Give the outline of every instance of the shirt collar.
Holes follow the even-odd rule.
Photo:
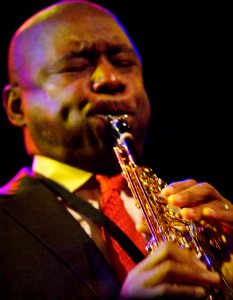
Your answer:
[[[33,173],[37,173],[45,177],[55,181],[62,185],[66,188],[71,192],[79,188],[84,184],[91,178],[93,174],[89,172],[76,168],[47,157],[39,155],[35,155],[33,159],[32,166]]]

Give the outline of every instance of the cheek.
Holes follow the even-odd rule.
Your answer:
[[[33,139],[37,140],[38,138],[45,141],[51,138],[55,139],[58,132],[60,132],[60,127],[59,129],[56,120],[56,118],[48,112],[49,108],[47,111],[39,109],[40,108],[36,108],[31,111],[30,115],[28,115],[27,120],[27,127],[33,138]]]
[[[83,108],[87,102],[87,97],[86,84],[85,80],[79,80],[69,77],[70,78],[64,77],[56,81],[53,77],[53,82],[46,86],[47,95],[47,99],[45,104],[47,103],[49,111],[54,114],[60,115],[62,121],[72,126],[72,122],[73,123],[77,122],[82,112]]]
[[[131,81],[135,84],[131,87],[134,91],[135,96],[136,100],[136,104],[137,106],[141,111],[141,112],[146,120],[147,119],[150,117],[150,112],[151,108],[150,103],[144,83],[142,76],[138,76],[135,80],[135,77],[133,82],[133,80]]]
[[[58,98],[54,95],[50,94],[48,90],[46,89],[34,89],[24,92],[23,90],[22,95],[23,103],[24,107],[23,108],[26,116],[30,117],[33,113],[33,117],[37,115],[38,113],[38,117],[46,116],[50,115],[54,115],[58,113],[60,105],[59,102],[59,98]]]
[[[61,123],[61,119],[60,106],[58,102],[49,97],[45,92],[39,91],[34,91],[34,94],[32,95],[27,94],[24,100],[24,109],[26,124],[27,129],[31,136],[34,142],[40,140],[40,142],[45,141],[48,139],[56,138],[59,131],[58,124]]]
[[[42,90],[43,89],[34,90],[31,92],[24,93],[23,97],[24,101],[24,110],[25,116],[27,121],[31,123],[40,121],[43,122],[43,120],[65,123],[69,117],[70,111],[72,111],[74,101],[72,101],[72,97],[68,95],[69,94],[65,91],[60,92],[60,88],[54,93],[53,88],[46,86],[46,88]]]

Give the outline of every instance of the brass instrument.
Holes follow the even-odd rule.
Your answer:
[[[116,139],[116,144],[113,148],[129,187],[134,197],[142,210],[150,230],[151,238],[146,246],[148,252],[153,251],[157,246],[165,241],[172,241],[177,243],[183,248],[187,248],[194,251],[199,259],[204,262],[209,269],[218,273],[221,279],[219,286],[207,290],[207,300],[223,299],[228,300],[233,299],[233,290],[221,270],[221,263],[224,261],[225,257],[230,255],[227,248],[227,237],[222,227],[218,227],[212,224],[206,224],[202,222],[200,224],[193,221],[185,220],[179,215],[179,208],[168,205],[160,196],[161,190],[167,185],[164,181],[157,177],[151,168],[138,166],[135,162],[133,154],[135,150],[134,148],[132,136],[130,129],[127,123],[127,115],[117,117],[109,115],[107,119],[110,124]]]

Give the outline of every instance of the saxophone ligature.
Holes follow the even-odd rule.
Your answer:
[[[229,238],[222,227],[215,224],[209,224],[203,221],[199,223],[182,218],[179,212],[179,208],[169,205],[160,195],[161,191],[168,184],[161,179],[158,178],[151,168],[137,165],[134,158],[135,149],[131,132],[127,120],[127,115],[117,116],[108,115],[107,120],[111,126],[112,131],[116,142],[113,148],[123,173],[127,181],[129,187],[138,205],[142,210],[150,231],[151,237],[145,247],[148,253],[152,252],[158,245],[166,241],[171,241],[177,243],[183,248],[187,248],[195,252],[198,258],[205,263],[208,269],[217,272],[220,277],[220,284],[216,287],[207,288],[206,295],[206,300],[228,300],[233,299],[233,291],[232,287],[226,278],[221,269],[222,264],[231,254],[227,246]]]

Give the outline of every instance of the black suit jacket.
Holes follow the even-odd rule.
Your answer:
[[[13,299],[17,300],[34,299],[46,300],[93,299],[114,299],[118,298],[120,286],[115,276],[107,262],[94,243],[58,200],[55,194],[39,180],[30,175],[26,170],[22,170],[10,183],[0,190],[1,195],[0,206],[0,300]]]

